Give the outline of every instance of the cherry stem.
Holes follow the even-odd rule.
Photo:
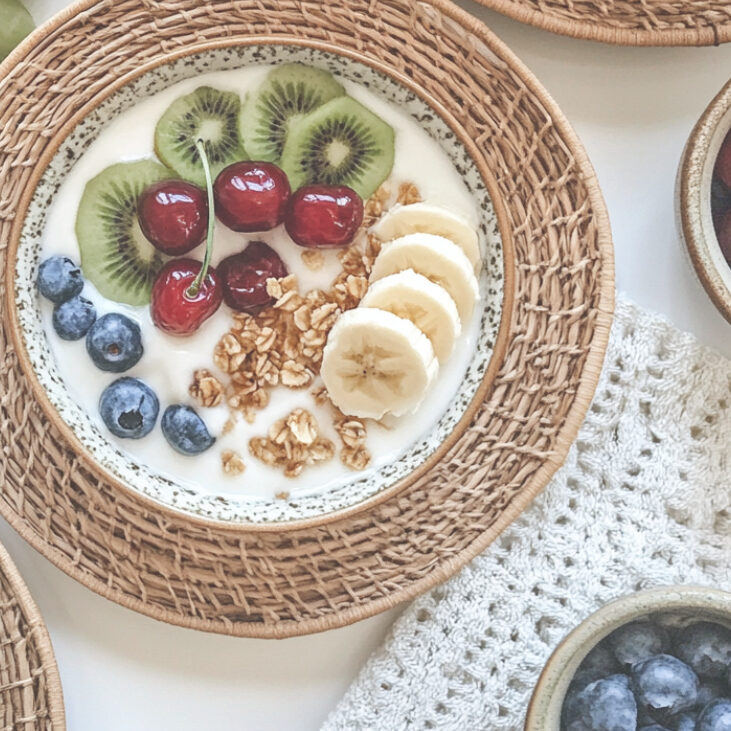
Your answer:
[[[186,296],[192,299],[197,296],[208,271],[212,255],[213,243],[213,236],[215,219],[213,185],[209,163],[203,140],[198,138],[195,144],[203,166],[206,183],[206,187],[208,203],[208,222],[205,254],[201,270],[186,292]]]

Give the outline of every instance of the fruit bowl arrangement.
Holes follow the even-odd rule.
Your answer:
[[[563,459],[593,395],[608,336],[614,292],[610,231],[598,184],[579,141],[546,91],[488,29],[447,1],[398,2],[266,0],[252,4],[187,0],[156,3],[81,1],[20,45],[0,70],[5,103],[0,112],[9,143],[0,154],[4,171],[0,232],[9,245],[0,251],[6,277],[0,375],[7,398],[0,403],[6,456],[0,512],[24,537],[70,575],[109,599],[167,622],[234,635],[280,637],[332,628],[372,615],[426,590],[474,557],[531,501]],[[136,365],[120,375],[99,369],[88,355],[85,339],[63,341],[52,327],[53,304],[40,296],[36,282],[41,261],[58,254],[81,264],[75,221],[86,186],[108,166],[142,160],[162,164],[154,148],[154,128],[172,104],[203,86],[238,94],[243,104],[272,68],[290,63],[327,71],[353,98],[395,130],[395,156],[387,190],[363,199],[364,221],[354,243],[341,250],[306,249],[293,242],[283,225],[248,237],[215,220],[211,267],[257,240],[278,252],[290,275],[267,283],[267,294],[280,305],[252,316],[223,304],[190,336],[171,335],[153,324],[149,306],[103,300],[87,274],[81,294],[95,306],[97,318],[114,313],[138,321],[144,353]],[[456,329],[432,346],[440,370],[416,414],[368,422],[365,439],[355,417],[341,420],[328,402],[310,407],[316,386],[268,388],[274,373],[293,386],[307,378],[307,364],[285,354],[315,358],[334,303],[361,301],[370,289],[384,299],[413,288],[392,285],[380,294],[362,281],[385,243],[371,228],[397,206],[420,205],[419,198],[468,220],[480,246],[479,301],[446,361],[437,357]],[[167,442],[159,423],[141,439],[119,439],[98,414],[100,394],[118,377],[139,378],[155,392],[161,413],[174,404],[193,407],[216,442],[195,456],[182,455]],[[273,463],[268,483],[256,476],[261,461],[249,451],[253,447]],[[225,433],[230,396],[239,398],[234,429]],[[172,479],[160,463],[169,460],[185,479]],[[183,256],[203,263],[203,245]],[[273,421],[260,408],[267,398]],[[251,352],[252,339],[266,352]]]
[[[171,83],[123,113],[91,143],[80,162],[70,168],[49,208],[38,211],[46,220],[40,247],[36,238],[21,242],[19,262],[26,256],[42,302],[20,310],[24,339],[38,326],[29,319],[39,308],[47,347],[66,389],[48,388],[54,404],[94,456],[126,484],[166,504],[226,520],[270,520],[319,514],[334,495],[336,508],[355,504],[397,482],[427,460],[464,416],[481,383],[494,347],[502,308],[503,247],[481,175],[444,122],[433,117],[426,131],[415,119],[424,119],[424,102],[382,74],[329,54],[292,48],[274,63],[220,67],[220,53],[201,57],[199,74],[185,67],[183,80]],[[136,138],[121,155],[114,140],[133,131]],[[50,359],[34,364],[47,384]],[[26,269],[15,278],[20,292]]]
[[[623,597],[608,604],[592,615],[566,637],[546,664],[529,706],[525,727],[526,731],[725,731],[731,727],[731,594],[713,589],[679,586],[654,589]]]

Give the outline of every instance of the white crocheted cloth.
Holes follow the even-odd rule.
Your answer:
[[[545,662],[562,637],[588,615],[613,598],[655,585],[693,583],[731,589],[731,363],[660,319],[620,299],[602,377],[591,409],[563,467],[533,504],[493,545],[451,580],[415,601],[398,619],[384,645],[373,655],[326,723],[323,731],[399,731],[403,729],[439,729],[453,731],[516,731],[522,729],[527,702]]]

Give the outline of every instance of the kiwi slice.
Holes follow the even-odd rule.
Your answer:
[[[0,34],[0,62],[13,50],[13,48],[34,29],[34,23],[30,14],[19,0],[0,0]]]
[[[155,150],[160,160],[182,177],[201,187],[205,187],[205,177],[201,161],[195,145],[198,138],[203,139],[214,179],[223,168],[235,162],[248,158],[240,138],[239,121],[241,102],[239,95],[234,92],[226,92],[203,86],[183,97],[176,99],[167,109],[156,125],[155,132]]]
[[[279,66],[268,73],[265,81],[256,91],[248,95],[242,109],[240,127],[243,143],[251,159],[274,162],[280,161],[289,125],[331,99],[345,94],[344,88],[327,71],[292,63]]]
[[[137,219],[137,203],[140,195],[150,184],[173,177],[171,171],[151,160],[113,164],[86,183],[77,214],[76,231],[80,252],[82,269],[85,275],[105,297],[114,301],[139,306],[149,303],[152,284],[163,263],[163,257],[147,240],[142,233]]]
[[[351,186],[364,200],[368,198],[389,175],[394,162],[394,129],[351,97],[343,96],[329,101],[292,124],[285,144],[280,165],[287,174],[293,190],[310,183]]]

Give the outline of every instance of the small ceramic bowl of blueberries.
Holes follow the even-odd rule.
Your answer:
[[[565,638],[548,661],[535,689],[527,714],[525,731],[731,731],[731,593],[700,587],[667,587],[633,594],[611,602],[589,617]]]
[[[677,184],[677,211],[680,230],[698,278],[716,307],[727,320],[731,323],[731,80],[708,106],[692,131],[681,160]]]

